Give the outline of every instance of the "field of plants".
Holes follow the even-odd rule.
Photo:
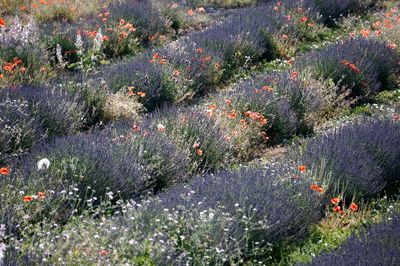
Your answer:
[[[0,0],[0,265],[344,265],[400,265],[400,2],[394,0],[41,0]]]

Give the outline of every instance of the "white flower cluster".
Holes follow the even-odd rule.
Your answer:
[[[5,46],[10,46],[14,47],[37,43],[39,38],[39,29],[37,24],[34,18],[30,18],[28,24],[22,25],[19,18],[15,16],[13,24],[9,27],[0,27],[0,45]]]

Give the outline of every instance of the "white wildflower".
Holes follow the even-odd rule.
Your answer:
[[[103,44],[103,35],[101,29],[102,28],[99,28],[97,33],[94,39],[93,46],[94,47],[92,47],[95,53],[96,53],[100,52],[102,44]]]
[[[46,158],[42,158],[44,159],[39,160],[37,164],[38,169],[41,170],[46,170],[48,169],[50,165],[50,161]]]

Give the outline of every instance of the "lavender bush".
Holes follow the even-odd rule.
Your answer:
[[[218,169],[228,162],[230,155],[230,146],[225,137],[225,133],[217,126],[213,122],[204,112],[191,108],[185,108],[171,107],[157,110],[148,115],[142,122],[135,122],[140,127],[142,132],[145,131],[151,132],[158,131],[165,134],[183,151],[190,155],[191,164],[191,171],[197,172],[200,171],[206,171],[214,169]]]
[[[397,213],[386,222],[369,226],[365,231],[363,230],[357,234],[352,234],[339,249],[331,253],[325,253],[315,258],[309,265],[336,265],[340,266],[351,265],[386,265],[391,266],[398,265],[400,261],[400,248],[399,244],[400,234],[400,219]]]
[[[0,122],[2,134],[1,149],[1,158],[4,159],[7,154],[19,153],[29,148],[36,142],[45,137],[50,137],[76,133],[82,129],[85,124],[86,110],[80,99],[79,95],[73,96],[62,90],[53,88],[30,86],[20,86],[20,87],[1,89],[0,93],[0,105],[2,109]]]
[[[398,185],[398,181],[395,173],[398,171],[400,154],[397,148],[399,144],[399,124],[388,120],[379,120],[363,120],[345,125],[330,131],[319,137],[313,138],[307,141],[302,149],[301,156],[299,160],[306,165],[321,165],[325,167],[325,171],[332,172],[327,181],[329,185],[326,193],[327,197],[336,195],[343,192],[347,197],[351,197],[355,194],[363,197],[368,198],[378,195],[385,189],[389,189],[395,192]]]
[[[392,74],[397,72],[399,68],[398,63],[399,55],[395,50],[391,49],[385,44],[373,39],[353,38],[340,43],[333,44],[322,50],[309,53],[303,57],[295,64],[295,68],[300,70],[311,66],[317,76],[321,75],[326,78],[332,78],[335,82],[352,89],[353,95],[364,95],[386,89],[391,87]]]

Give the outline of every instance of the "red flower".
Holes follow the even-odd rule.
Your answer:
[[[358,205],[356,203],[352,202],[350,205],[350,209],[354,212],[358,211]]]
[[[299,73],[295,71],[291,73],[291,78],[292,80],[296,80],[299,75]]]
[[[388,48],[392,49],[396,49],[397,47],[397,45],[393,43],[394,44],[390,44],[389,43]]]
[[[197,52],[200,54],[203,52],[202,48],[197,48]]]
[[[340,202],[340,198],[336,197],[334,198],[332,198],[331,201],[332,204],[336,205]]]
[[[5,27],[6,26],[5,22],[3,18],[0,18],[0,27]]]
[[[137,91],[137,95],[142,98],[146,96],[146,93],[144,92],[139,91],[138,93]]]
[[[196,149],[200,147],[200,144],[198,143],[194,143],[193,146],[194,149]]]
[[[136,124],[135,123],[132,127],[132,131],[135,132],[141,131],[140,130],[140,126]]]
[[[8,175],[9,173],[9,169],[4,167],[0,168],[0,174],[3,175]]]
[[[33,199],[33,197],[31,196],[24,196],[23,199],[23,201],[27,203],[28,202],[32,201]]]
[[[308,21],[308,18],[304,16],[301,18],[301,22],[305,23],[306,22]]]
[[[299,167],[298,165],[298,171],[299,169],[300,173],[305,173],[307,169],[308,168],[304,165],[300,165]]]
[[[339,206],[335,206],[333,209],[334,212],[342,213],[341,207]]]
[[[101,250],[100,252],[99,250],[99,255],[104,256],[106,256],[110,253],[106,250]]]

